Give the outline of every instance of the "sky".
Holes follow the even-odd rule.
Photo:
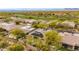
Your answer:
[[[78,8],[79,7],[78,3],[79,5],[79,1],[77,0],[0,0],[0,9],[3,8],[1,9],[6,8],[75,8],[73,7]]]

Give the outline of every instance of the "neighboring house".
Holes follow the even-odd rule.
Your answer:
[[[25,23],[34,24],[32,23],[36,22],[36,20],[30,19],[25,19]]]
[[[29,33],[30,34],[34,36],[40,37],[43,38],[44,37],[44,33],[51,30],[52,29],[42,29],[38,28],[40,29],[35,29],[35,30]]]
[[[73,22],[65,21],[62,23],[65,27],[66,26],[73,28],[75,27],[75,23]]]
[[[32,31],[36,28],[32,28],[30,24],[29,24],[25,26],[22,26],[19,28],[23,30],[27,33]]]
[[[30,35],[34,35],[36,37],[37,36],[42,38],[43,36],[44,35],[40,32],[35,31],[35,32]]]
[[[45,30],[43,29],[37,29],[30,33],[31,35],[41,37],[42,38],[44,34]]]
[[[16,20],[18,19],[15,17],[10,17],[11,19]]]
[[[63,33],[59,33],[62,37],[63,38],[61,42],[64,47],[72,50],[79,50],[79,34],[74,33],[74,34],[69,33],[65,32]]]
[[[66,26],[67,27],[74,28],[75,27],[75,23],[73,22],[65,21],[61,23],[56,24],[58,25],[56,26],[65,27]]]
[[[2,27],[2,28],[7,30],[8,31],[9,31],[17,26],[13,23],[7,23],[3,22],[5,23],[0,23],[0,27]]]

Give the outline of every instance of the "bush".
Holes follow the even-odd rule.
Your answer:
[[[47,45],[52,46],[56,46],[54,47],[58,48],[60,47],[60,43],[62,38],[56,31],[53,30],[45,32],[45,40]]]
[[[51,27],[55,27],[56,26],[58,21],[53,21],[48,25]]]
[[[11,45],[9,48],[8,46],[8,50],[13,51],[23,51],[24,49],[23,45],[19,44],[15,44]]]
[[[12,35],[16,37],[16,39],[23,38],[25,37],[25,34],[23,30],[19,29],[12,29],[10,32]]]
[[[48,28],[48,25],[44,23],[40,23],[38,24],[34,24],[33,27],[37,28],[41,28],[45,29]]]
[[[3,40],[3,41],[0,42],[0,48],[4,48],[8,46],[8,42],[7,42]]]
[[[7,30],[0,27],[0,32],[7,32]]]
[[[38,50],[47,51],[49,50],[49,48],[47,44],[45,44],[44,40],[40,38],[35,38],[31,36],[29,36],[26,41],[28,44],[34,47]]]
[[[6,29],[0,28],[0,34],[1,36],[5,36],[8,32]]]
[[[8,17],[8,18],[5,19],[4,22],[8,22],[12,21],[12,19]]]
[[[21,21],[15,21],[16,25],[20,25]]]

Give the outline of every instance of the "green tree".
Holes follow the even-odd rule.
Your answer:
[[[3,40],[3,41],[0,42],[0,48],[5,48],[9,45],[8,42]]]
[[[33,36],[29,35],[26,40],[27,44],[28,44],[34,47],[38,50],[42,50],[45,51],[49,49],[47,45],[45,44],[43,39],[41,38],[34,38]]]
[[[16,19],[15,23],[16,25],[20,25],[21,21],[17,21]]]
[[[25,34],[23,30],[19,29],[13,29],[9,32],[14,36],[15,36],[17,40],[21,38],[25,38]]]
[[[41,28],[45,29],[48,28],[48,25],[44,23],[37,23],[39,24],[34,24],[33,27],[37,28]]]
[[[13,21],[11,18],[7,17],[6,17],[4,21],[4,22],[8,22]]]
[[[0,37],[0,48],[4,48],[3,49],[8,47],[9,45],[9,39],[5,37],[1,36]]]
[[[53,30],[45,32],[45,40],[47,45],[50,46],[54,46],[56,49],[60,47],[61,37],[56,31]]]
[[[8,50],[13,51],[23,51],[24,50],[24,46],[20,44],[16,44],[18,43],[14,44],[8,47]]]
[[[52,22],[48,25],[51,27],[55,27],[57,23],[58,22]]]
[[[74,20],[75,23],[78,24],[79,24],[79,19]]]
[[[0,36],[4,36],[7,35],[8,31],[6,29],[0,28]]]

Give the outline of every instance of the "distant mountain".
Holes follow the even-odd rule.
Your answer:
[[[0,12],[11,12],[24,11],[74,11],[79,10],[79,8],[7,8],[3,9],[0,9]]]
[[[79,10],[79,8],[63,8],[66,10],[76,11]]]
[[[5,12],[3,11],[8,12],[9,12],[12,11],[10,12],[15,11],[53,11],[62,10],[64,9],[59,8],[61,9],[57,8],[11,8],[13,9],[8,8],[6,9],[0,9],[1,13],[2,11]]]

